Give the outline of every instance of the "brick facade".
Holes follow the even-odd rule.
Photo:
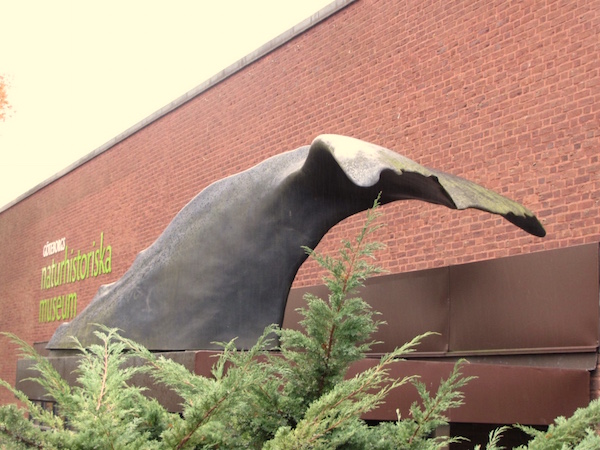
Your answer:
[[[48,293],[40,290],[41,270],[53,257],[42,257],[43,244],[65,236],[68,248],[89,250],[103,231],[105,244],[112,245],[112,273],[58,288],[55,295],[76,291],[80,312],[89,302],[100,285],[116,280],[130,265],[138,252],[152,243],[179,210],[202,189],[214,181],[247,168],[272,155],[309,143],[319,133],[347,134],[391,148],[427,166],[463,176],[524,203],[539,216],[548,232],[546,239],[532,238],[500,218],[478,211],[458,212],[418,202],[398,203],[384,207],[386,227],[379,238],[388,246],[380,255],[380,263],[393,273],[404,272],[600,241],[600,0],[494,1],[357,1],[108,149],[72,171],[0,213],[0,306],[0,330],[15,333],[29,342],[47,341],[58,323],[38,323],[38,303]],[[332,230],[319,247],[325,251],[336,246],[342,237],[352,235],[361,222],[352,217]],[[17,358],[13,346],[0,345],[0,378],[14,381]],[[308,261],[298,274],[296,286],[312,285],[321,280],[317,267]],[[0,390],[0,403],[11,401],[12,395]]]

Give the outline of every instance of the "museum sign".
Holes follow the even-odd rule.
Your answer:
[[[95,240],[91,243],[91,248],[87,251],[69,249],[64,237],[51,242],[47,242],[43,247],[44,258],[64,251],[64,258],[56,261],[53,257],[51,262],[41,269],[41,291],[47,291],[65,285],[82,281],[90,277],[95,277],[112,272],[112,245],[105,245],[103,232],[101,232],[98,247]],[[77,313],[77,292],[70,292],[47,296],[39,302],[39,323],[73,319]]]

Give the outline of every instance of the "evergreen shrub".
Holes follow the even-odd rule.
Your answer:
[[[306,295],[306,307],[301,309],[301,330],[293,330],[270,326],[254,346],[246,351],[236,350],[235,340],[222,344],[223,350],[212,368],[212,377],[195,375],[178,363],[149,351],[139,344],[121,336],[117,330],[99,326],[96,334],[100,343],[87,348],[78,347],[81,358],[76,386],[67,384],[49,362],[16,336],[4,333],[21,348],[21,357],[34,361],[35,379],[59,406],[59,414],[53,414],[34,403],[7,382],[0,379],[0,384],[14,393],[22,406],[8,405],[0,407],[0,449],[7,449],[322,449],[388,449],[441,450],[460,439],[433,435],[436,428],[447,424],[447,411],[464,403],[460,389],[470,380],[459,372],[463,362],[457,363],[449,378],[441,382],[437,392],[431,394],[415,375],[395,380],[390,374],[390,366],[412,350],[429,334],[424,334],[381,358],[376,366],[347,378],[349,366],[364,357],[374,343],[371,337],[381,323],[376,320],[377,314],[355,293],[368,277],[382,271],[373,264],[374,253],[382,246],[371,239],[379,227],[376,201],[355,241],[344,241],[337,257],[324,256],[305,249],[328,273],[325,282],[330,292],[327,299]],[[525,427],[520,427],[532,436],[529,449],[600,449],[600,441],[594,427],[600,422],[600,403],[593,401],[590,406],[577,412],[569,419],[559,418],[546,433]],[[391,390],[408,383],[414,384],[422,401],[410,407],[410,416],[375,425],[366,423],[360,416],[381,404]],[[181,413],[170,412],[132,383],[132,376],[144,373],[182,398]],[[491,434],[486,450],[498,450],[502,427]],[[141,358],[146,364],[133,364],[133,358]]]

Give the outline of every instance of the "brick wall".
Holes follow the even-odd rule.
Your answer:
[[[117,279],[129,266],[138,252],[152,243],[182,206],[211,182],[251,166],[269,156],[307,144],[320,132],[347,134],[391,148],[423,164],[468,178],[526,204],[539,215],[549,234],[542,240],[527,235],[500,218],[478,211],[459,212],[417,202],[398,203],[384,207],[386,227],[379,236],[388,246],[379,256],[383,266],[395,273],[600,241],[600,163],[599,159],[600,83],[600,0],[557,1],[386,1],[358,0],[323,22],[16,205],[0,214],[0,306],[0,330],[16,333],[30,342],[48,340],[57,323],[38,324],[38,306],[45,293],[40,290],[40,270],[51,258],[42,258],[42,247],[47,242],[65,236],[69,248],[88,250],[103,230],[105,242],[112,246],[113,273],[70,285],[67,290],[77,290],[79,310],[89,303],[99,285]],[[351,236],[360,223],[353,217],[333,229],[319,247],[323,252],[334,248],[342,237]],[[0,345],[0,378],[14,380],[16,356],[13,346]],[[297,286],[317,283],[321,274],[311,261],[298,272]],[[0,402],[11,401],[11,396],[2,390]]]

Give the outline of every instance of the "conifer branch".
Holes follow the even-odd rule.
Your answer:
[[[106,379],[108,375],[108,339],[104,343],[104,363],[101,386],[96,407],[96,411],[99,411],[100,407],[101,407],[102,401],[106,387]]]
[[[350,364],[363,358],[373,342],[369,341],[381,322],[374,320],[375,313],[361,298],[352,296],[365,279],[382,271],[369,261],[381,246],[368,239],[379,226],[372,223],[378,216],[376,201],[355,241],[343,241],[337,259],[305,249],[328,273],[325,283],[331,293],[326,301],[310,294],[305,297],[307,306],[301,309],[301,330],[282,329],[270,326],[249,351],[237,351],[234,341],[222,343],[223,351],[212,368],[212,377],[197,376],[181,364],[147,350],[144,346],[120,336],[118,330],[100,326],[96,334],[102,344],[84,348],[76,340],[76,347],[81,354],[78,369],[78,385],[70,387],[49,362],[23,341],[6,333],[21,349],[21,356],[34,362],[32,368],[40,375],[31,379],[39,383],[59,405],[60,417],[54,416],[5,381],[0,380],[0,386],[10,390],[24,406],[22,410],[13,405],[0,406],[0,448],[104,448],[121,449],[248,448],[268,450],[278,449],[345,448],[440,450],[460,437],[431,437],[431,432],[446,421],[445,412],[462,404],[464,395],[459,391],[471,378],[460,374],[461,361],[432,396],[415,375],[397,379],[390,375],[392,366],[432,333],[425,333],[382,357],[376,365],[350,378],[346,377]],[[568,418],[560,418],[544,432],[527,427],[519,427],[534,438],[523,449],[574,448],[588,450],[600,448],[600,436],[594,431],[600,420],[600,399]],[[406,383],[414,384],[422,401],[410,407],[411,417],[368,427],[360,415],[378,407],[392,390]],[[182,414],[172,414],[155,401],[142,395],[143,388],[131,385],[131,377],[143,372],[182,398]],[[506,428],[499,428],[489,436],[488,450],[500,450],[500,439]],[[279,355],[269,354],[269,336],[274,333],[279,337]],[[133,357],[143,359],[144,365],[130,364]],[[25,419],[25,410],[35,422]],[[44,432],[35,423],[43,423]]]
[[[39,449],[43,449],[46,447],[40,443],[21,435],[10,430],[4,426],[0,426],[0,433],[3,433],[15,441],[19,443],[24,443],[27,447],[31,447]]]

